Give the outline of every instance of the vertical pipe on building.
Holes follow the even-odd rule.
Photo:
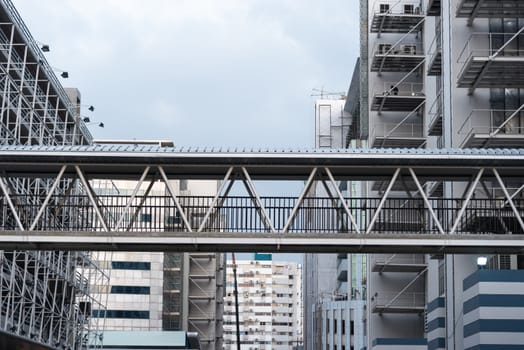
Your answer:
[[[232,253],[232,266],[234,281],[234,293],[233,291],[235,302],[235,315],[236,319],[235,323],[236,327],[236,336],[237,350],[241,350],[240,335],[239,310],[238,295],[237,273],[237,270],[235,257],[235,253]]]
[[[444,148],[451,148],[453,145],[452,141],[453,111],[452,103],[453,75],[452,32],[452,27],[451,22],[454,15],[453,8],[453,0],[442,0],[441,5],[441,22],[442,44],[442,88],[443,104],[442,108],[443,112],[443,128]],[[455,284],[454,267],[454,255],[446,255],[445,259],[446,279],[445,283],[446,311],[446,345],[448,350],[455,350],[455,345],[454,335],[455,327],[455,314],[454,293]],[[448,183],[444,183],[444,194],[445,198],[452,198],[452,184]]]

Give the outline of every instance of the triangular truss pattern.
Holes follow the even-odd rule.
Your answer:
[[[203,233],[223,232],[280,233],[347,233],[366,234],[408,232],[414,234],[427,233],[445,235],[481,233],[524,233],[520,195],[524,187],[509,178],[514,188],[511,193],[504,181],[507,171],[491,168],[476,168],[467,184],[462,176],[457,180],[464,192],[457,198],[432,197],[427,193],[432,180],[426,175],[419,175],[416,168],[407,166],[389,169],[391,175],[381,174],[379,181],[387,183],[386,189],[377,196],[359,197],[351,190],[344,189],[346,178],[337,178],[340,170],[324,165],[311,167],[302,187],[297,197],[261,196],[250,173],[255,170],[242,166],[231,166],[225,169],[216,193],[211,196],[195,196],[187,194],[177,187],[177,178],[170,177],[163,166],[148,165],[138,169],[136,179],[126,191],[108,191],[98,188],[88,172],[79,165],[61,165],[52,179],[43,182],[37,194],[25,194],[5,175],[0,178],[0,196],[4,209],[0,220],[4,230],[31,231],[51,230],[108,232],[125,231],[150,232],[163,231]],[[241,182],[247,194],[241,196],[232,194],[235,182]],[[73,194],[79,185],[83,188],[83,195]],[[490,187],[496,186],[497,196],[490,195]],[[153,191],[154,184],[161,184],[161,192],[156,186]],[[27,177],[26,182],[35,181]],[[405,192],[400,198],[399,191]]]

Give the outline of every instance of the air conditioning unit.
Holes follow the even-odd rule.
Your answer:
[[[385,13],[389,12],[390,6],[389,4],[379,4],[379,12],[381,13]]]
[[[416,45],[415,45],[409,44],[411,45],[402,45],[401,48],[401,53],[404,55],[416,55]]]
[[[391,44],[384,43],[380,43],[378,47],[378,54],[384,55],[390,51],[392,46]]]
[[[404,4],[404,14],[414,14],[415,12],[415,6],[412,4]]]

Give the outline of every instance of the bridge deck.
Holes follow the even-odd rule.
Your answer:
[[[45,250],[84,250],[129,251],[216,252],[275,252],[298,253],[416,253],[439,254],[461,253],[472,254],[523,254],[522,236],[514,235],[457,235],[371,234],[366,235],[348,234],[305,234],[233,233],[213,232],[191,233],[157,232],[69,232],[51,231],[47,232],[35,231],[31,232],[5,231],[0,234],[0,246],[4,249]]]

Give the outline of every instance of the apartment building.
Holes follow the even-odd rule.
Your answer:
[[[352,138],[368,141],[369,147],[382,148],[520,148],[524,147],[522,127],[524,59],[521,46],[524,32],[524,10],[521,2],[481,0],[435,0],[413,1],[361,0],[360,109],[353,122],[359,125]],[[518,349],[523,343],[521,304],[524,260],[521,256],[489,256],[485,266],[478,267],[478,255],[428,255],[369,255],[368,278],[367,349],[470,349],[491,348]],[[523,228],[512,220],[498,219],[495,211],[508,206],[504,192],[508,191],[517,207],[521,206],[522,184],[518,182],[505,184],[492,177],[484,178],[479,174],[479,181],[465,181],[461,183],[424,183],[426,194],[433,198],[456,198],[461,201],[473,198],[490,200],[483,214],[469,216],[465,223],[472,231],[493,234],[508,234],[523,233]],[[417,232],[426,221],[397,215],[383,222],[377,222],[379,228],[392,232],[401,228]],[[404,203],[416,202],[417,188],[409,178],[390,187],[389,197]],[[382,195],[386,190],[387,183],[371,182],[365,185],[369,194]]]
[[[246,350],[274,350],[279,349],[286,350],[298,348],[303,342],[302,333],[302,293],[301,289],[302,277],[302,270],[301,265],[297,263],[273,261],[271,254],[255,254],[254,260],[240,260],[236,262],[238,290],[238,303],[241,349]],[[237,347],[234,289],[234,278],[232,261],[227,262],[227,294],[225,298],[224,313],[224,349],[232,349]]]

